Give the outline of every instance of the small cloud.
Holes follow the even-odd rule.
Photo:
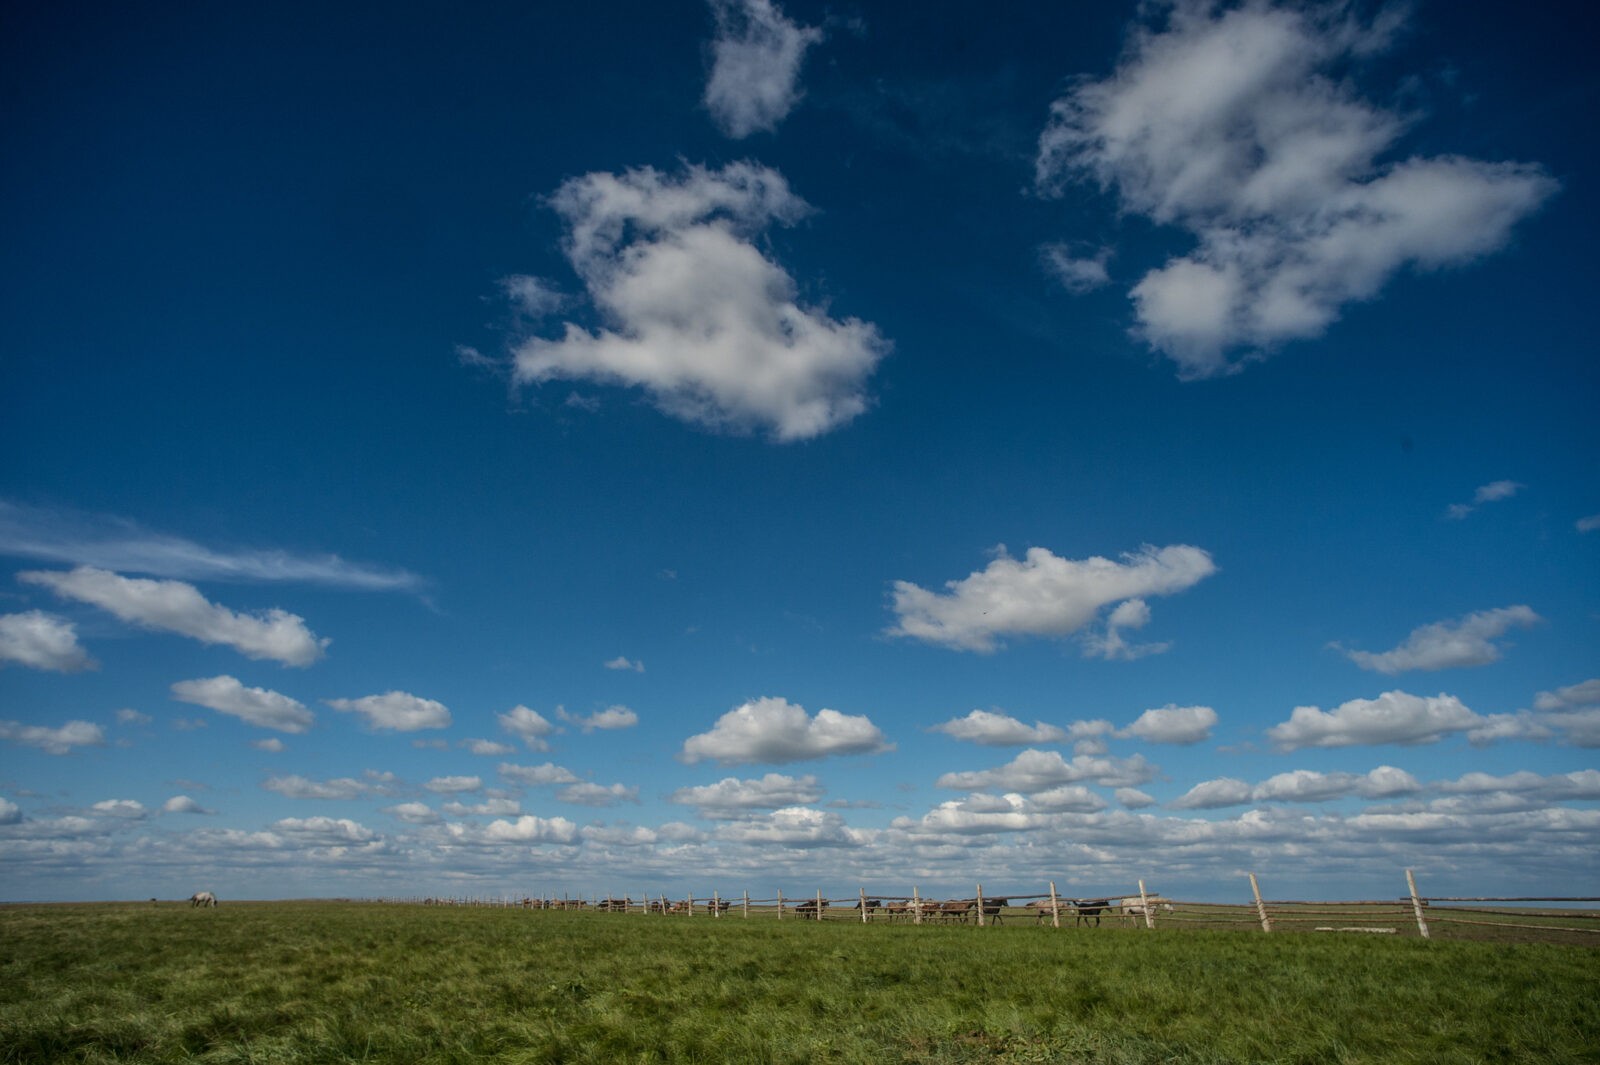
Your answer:
[[[119,724],[142,726],[151,724],[153,719],[149,716],[131,708],[124,708],[116,711],[115,716]]]
[[[275,737],[271,738],[258,739],[250,741],[250,746],[261,751],[271,753],[280,753],[287,749],[286,744],[280,739]]]
[[[1191,745],[1209,739],[1211,731],[1217,723],[1219,715],[1209,706],[1178,706],[1170,704],[1163,708],[1146,710],[1135,722],[1116,734],[1122,738],[1139,738],[1149,742],[1182,745]]]
[[[1112,255],[1111,248],[1096,249],[1089,255],[1079,255],[1069,244],[1053,243],[1041,247],[1041,258],[1046,270],[1073,294],[1084,294],[1111,283],[1107,265]]]
[[[502,777],[524,784],[534,786],[560,785],[578,783],[580,778],[565,768],[548,762],[539,766],[531,767],[502,762],[496,769]]]
[[[213,812],[204,808],[194,799],[186,795],[176,795],[165,801],[160,809],[163,814],[195,814],[206,815]]]
[[[440,794],[457,794],[478,791],[482,789],[482,779],[477,776],[443,776],[431,779],[424,786],[427,790]]]
[[[131,820],[142,820],[148,816],[148,812],[141,802],[134,800],[104,800],[93,804],[92,809],[97,814]]]
[[[338,699],[326,700],[327,705],[341,712],[353,712],[365,717],[369,728],[405,732],[449,727],[452,720],[450,711],[441,703],[399,691],[392,691],[384,694],[367,696],[355,699]]]
[[[1600,528],[1600,513],[1596,513],[1579,519],[1575,524],[1575,528],[1581,533],[1587,533]]]
[[[1029,744],[1063,742],[1069,738],[1068,733],[1060,727],[1040,722],[1030,726],[1006,714],[974,708],[968,715],[931,727],[929,731],[941,733],[955,739],[986,746],[1021,746]]]
[[[562,788],[555,793],[557,800],[566,803],[596,807],[606,807],[625,802],[630,803],[638,803],[638,788],[624,785],[620,783],[607,786],[588,782],[579,782]]]
[[[702,816],[713,818],[741,816],[750,811],[809,805],[820,801],[824,790],[815,776],[793,777],[777,773],[769,773],[758,779],[725,778],[713,784],[681,788],[671,794],[669,801],[678,804],[699,807]]]
[[[472,754],[482,756],[501,756],[508,755],[514,752],[515,748],[509,745],[485,739],[468,739],[463,741],[458,745]]]
[[[717,30],[711,45],[713,62],[703,99],[717,126],[728,136],[738,140],[760,131],[773,131],[800,99],[799,74],[806,51],[825,37],[821,28],[802,26],[788,19],[772,0],[710,0]]]
[[[70,622],[57,616],[35,610],[23,613],[0,616],[0,666],[16,664],[35,669],[66,673],[80,672],[97,668],[97,664],[78,643],[75,626]]]
[[[1472,503],[1453,503],[1447,508],[1446,516],[1453,520],[1461,520],[1473,513],[1478,507],[1486,503],[1500,501],[1514,497],[1525,485],[1509,480],[1501,480],[1480,486],[1476,489]]]
[[[1500,659],[1500,648],[1493,642],[1514,627],[1529,627],[1543,620],[1526,604],[1468,614],[1459,620],[1437,622],[1414,629],[1402,644],[1388,652],[1376,653],[1346,649],[1333,645],[1361,668],[1391,675],[1408,670],[1435,670],[1483,666]]]
[[[1114,793],[1115,800],[1127,809],[1140,809],[1155,805],[1156,801],[1152,796],[1140,790],[1133,788],[1117,788]]]
[[[437,824],[441,819],[437,813],[424,803],[418,802],[407,802],[384,808],[384,812],[388,813],[400,820],[412,824]]]
[[[644,673],[644,666],[642,662],[631,661],[626,656],[619,656],[604,663],[604,667],[609,670],[631,671]]]
[[[1267,736],[1280,752],[1306,748],[1333,748],[1363,745],[1395,744],[1410,745],[1434,743],[1454,734],[1466,734],[1473,743],[1526,735],[1529,725],[1508,714],[1483,716],[1472,711],[1455,696],[1444,694],[1426,698],[1397,690],[1383,693],[1373,699],[1353,699],[1327,712],[1313,706],[1295,707],[1288,721],[1267,729]]]
[[[551,748],[546,738],[556,731],[556,727],[536,711],[519,704],[505,713],[496,715],[503,729],[519,738],[531,749],[537,751],[546,751]]]
[[[51,755],[66,755],[75,747],[105,745],[105,736],[100,726],[80,720],[72,720],[58,727],[24,725],[15,721],[0,721],[0,739],[20,745],[40,748]]]
[[[237,718],[255,726],[296,734],[305,732],[314,722],[314,716],[310,710],[294,699],[266,689],[245,687],[233,676],[221,675],[215,677],[175,682],[170,689],[175,700],[206,707]]]
[[[638,715],[626,706],[616,705],[584,717],[570,714],[558,707],[557,716],[564,722],[578,726],[585,734],[598,730],[606,731],[623,729],[632,727],[638,723]]]

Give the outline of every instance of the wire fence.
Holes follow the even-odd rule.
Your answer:
[[[1248,873],[1251,901],[1236,903],[1189,901],[1165,897],[1139,881],[1133,890],[1093,895],[1065,895],[1050,881],[1044,891],[988,892],[978,883],[970,897],[930,899],[914,887],[907,896],[859,890],[853,895],[831,897],[822,893],[753,897],[749,894],[671,897],[665,894],[578,897],[549,895],[535,896],[392,898],[383,901],[424,905],[479,906],[693,918],[843,922],[866,924],[1006,926],[1029,925],[1059,929],[1111,928],[1156,930],[1344,933],[1520,942],[1561,942],[1600,947],[1600,896],[1430,897],[1419,893],[1413,871],[1406,870],[1407,894],[1388,899],[1326,900],[1266,899],[1257,876]]]

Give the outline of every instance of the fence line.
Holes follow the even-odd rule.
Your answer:
[[[752,897],[747,889],[736,897],[725,897],[718,891],[671,900],[664,894],[633,897],[509,896],[458,896],[387,900],[432,905],[581,910],[671,916],[737,916],[743,919],[794,919],[859,923],[970,924],[980,927],[1027,921],[1055,929],[1112,924],[1152,931],[1162,927],[1221,929],[1256,926],[1264,933],[1299,931],[1410,934],[1429,939],[1437,930],[1481,938],[1491,929],[1504,939],[1522,932],[1559,933],[1558,939],[1600,945],[1600,911],[1571,909],[1572,904],[1600,904],[1600,896],[1426,896],[1419,891],[1413,870],[1405,870],[1406,894],[1390,899],[1324,900],[1277,900],[1265,898],[1257,874],[1249,873],[1250,902],[1233,903],[1186,902],[1162,897],[1139,879],[1136,890],[1077,898],[1060,895],[1053,880],[1044,892],[996,894],[976,883],[972,896],[942,900],[928,898],[914,884],[909,895],[874,894],[861,885],[854,895],[832,899],[818,890],[807,896]],[[1522,908],[1509,909],[1491,904],[1522,904]]]

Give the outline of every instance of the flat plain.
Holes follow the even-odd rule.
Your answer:
[[[1052,929],[1017,920],[995,927],[784,921],[343,902],[228,903],[208,911],[173,902],[0,906],[0,1062],[434,1063],[653,1062],[1062,1062],[1077,1065],[1359,1064],[1600,1063],[1600,951],[1584,946],[1360,936],[1113,927]]]

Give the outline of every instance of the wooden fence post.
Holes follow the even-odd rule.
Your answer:
[[[976,887],[977,915],[977,923],[978,927],[985,927],[984,901],[981,884],[980,882]]]
[[[1256,875],[1252,872],[1248,874],[1261,925],[1264,933],[1271,933],[1271,924],[1260,891]]]
[[[743,903],[742,912],[744,920],[749,918],[749,893],[747,888],[743,893]]]
[[[859,889],[860,893],[860,910],[862,923],[868,923],[866,899],[864,891],[864,887]]]
[[[920,925],[922,922],[922,905],[918,894],[918,890],[914,885],[913,892],[913,914],[914,924]]]
[[[1049,882],[1051,911],[1052,919],[1052,927],[1059,929],[1060,925],[1059,908],[1055,882],[1053,880]]]
[[[1414,913],[1421,937],[1425,939],[1430,938],[1430,933],[1424,915],[1422,903],[1418,895],[1415,880],[1411,869],[1406,869],[1406,877]]]
[[[1154,929],[1153,918],[1150,905],[1146,891],[1144,879],[1140,879],[1138,883],[1141,901],[1141,906],[1144,912],[1147,929]]]
[[[815,892],[816,909],[815,916],[819,924],[822,920],[823,914],[823,904],[820,889]]]
[[[784,913],[784,902],[781,887],[777,893],[777,916],[780,921],[783,917]]]
[[[720,918],[722,914],[718,892],[714,889],[712,898],[713,916]]]

